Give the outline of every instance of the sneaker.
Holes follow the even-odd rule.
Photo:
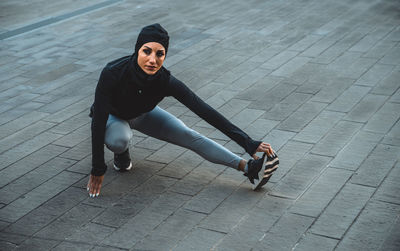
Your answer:
[[[253,190],[259,189],[261,186],[259,185],[261,182],[264,175],[264,172],[263,167],[267,158],[265,152],[262,157],[256,160],[254,159],[250,159],[248,162],[248,172],[244,174],[244,175],[248,177],[249,181],[253,184]],[[261,180],[260,178],[261,176]]]
[[[126,150],[126,151],[120,154],[118,154],[114,153],[114,169],[118,171],[129,171],[132,167],[131,159],[129,153],[129,149]]]

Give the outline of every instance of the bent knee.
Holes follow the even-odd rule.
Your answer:
[[[112,142],[106,142],[106,145],[108,149],[115,153],[119,154],[125,152],[129,145],[129,139],[125,138],[119,138],[121,139],[117,139],[110,141]]]

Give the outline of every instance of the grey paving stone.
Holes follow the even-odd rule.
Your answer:
[[[385,102],[387,100],[387,96],[377,95],[372,94],[368,94],[355,106],[354,106],[352,110],[346,115],[344,119],[347,120],[364,123],[368,121]]]
[[[329,156],[335,156],[351,139],[357,132],[361,128],[361,124],[353,122],[344,121],[340,121],[337,125],[332,128],[313,148],[311,152],[317,154]]]
[[[0,171],[0,186],[2,187],[17,178],[34,169],[65,151],[67,150],[66,148],[52,145],[48,145],[33,153],[4,169]]]
[[[295,134],[295,133],[287,131],[274,129],[271,131],[264,137],[262,141],[271,144],[271,145],[275,151],[277,151],[289,141]]]
[[[189,196],[173,193],[164,193],[149,206],[127,222],[115,231],[108,237],[100,242],[104,244],[122,248],[131,248],[140,241],[156,227],[171,215],[176,209],[181,207],[185,201],[189,199]]]
[[[309,35],[308,35],[293,45],[288,48],[290,50],[297,51],[301,52],[305,50],[309,47],[318,42],[324,36],[311,34]]]
[[[255,69],[244,75],[230,84],[228,87],[229,90],[237,91],[241,91],[245,90],[251,86],[259,80],[263,78],[270,73],[270,71],[266,71],[263,69]]]
[[[23,158],[36,151],[60,138],[61,135],[51,133],[47,132],[44,132],[27,141],[19,145],[18,145],[11,149],[2,153],[0,156],[3,160],[0,165],[0,169],[3,169]]]
[[[89,244],[70,242],[64,241],[58,245],[51,250],[62,251],[67,251],[71,250],[82,251],[89,250],[93,246]]]
[[[261,79],[245,90],[244,90],[240,92],[236,95],[236,98],[241,99],[249,100],[253,101],[257,100],[261,100],[267,93],[270,90],[280,83],[283,79],[280,77],[276,77],[269,75]]]
[[[381,81],[386,78],[389,73],[391,73],[394,67],[392,65],[376,64],[373,66],[355,82],[355,84],[360,85],[373,87],[380,83],[380,81]]]
[[[349,51],[355,51],[366,52],[370,50],[375,44],[389,33],[393,28],[391,26],[387,27],[379,27],[377,28],[362,39],[349,49]]]
[[[315,102],[307,101],[286,119],[279,124],[277,128],[281,130],[296,132],[299,132],[311,121],[326,107],[326,104],[324,103]]]
[[[294,51],[283,51],[270,59],[264,63],[260,66],[261,68],[274,70],[279,68],[279,67],[298,55],[298,52]]]
[[[333,167],[342,168],[355,171],[361,164],[370,154],[371,152],[376,146],[380,141],[382,139],[382,135],[363,131],[359,131],[343,149],[337,154],[333,160],[329,165]]]
[[[68,147],[73,147],[82,142],[83,141],[87,140],[87,138],[91,137],[91,134],[90,123],[88,123],[74,131],[62,137],[54,142],[53,143],[54,145],[58,145]]]
[[[29,192],[25,196],[21,197],[9,204],[5,207],[0,209],[0,215],[1,219],[8,221],[13,222],[17,220],[56,195],[66,189],[74,183],[78,181],[83,175],[69,172],[63,172],[58,175]]]
[[[326,250],[326,251],[330,250],[334,250],[338,242],[338,240],[325,237],[309,233],[307,233],[299,242],[294,249],[294,250],[299,251],[304,250],[304,251],[316,249],[314,250]]]
[[[327,107],[327,110],[330,110],[342,112],[349,112],[366,94],[370,91],[370,87],[365,87],[357,86],[353,85],[355,86],[352,86],[344,92],[332,103]]]
[[[295,141],[289,141],[278,151],[277,152],[280,160],[280,164],[278,169],[271,178],[269,182],[276,182],[280,180],[297,162],[305,156],[305,154],[309,152],[313,145],[311,144],[304,143]],[[273,147],[275,147],[274,144]]]
[[[182,178],[185,176],[200,164],[204,160],[202,157],[191,151],[186,151],[186,152],[170,163],[158,173],[159,175],[176,178]]]
[[[83,242],[92,244],[96,244],[99,243],[105,238],[115,231],[115,228],[113,228],[106,226],[93,223],[88,223],[83,226],[75,230],[73,234],[68,237],[64,238],[68,241],[72,241]]]
[[[43,132],[54,126],[55,124],[47,122],[45,122],[39,121],[35,123],[4,138],[0,140],[0,153],[10,149],[23,142],[30,139]]]
[[[173,249],[178,251],[179,250],[209,250],[213,248],[218,242],[221,239],[225,236],[223,233],[221,233],[201,228],[196,228],[190,232],[186,237],[186,238],[179,242]]]
[[[70,187],[53,198],[38,207],[22,218],[5,229],[5,231],[15,233],[26,235],[32,235],[50,223],[69,210],[74,207],[85,198],[88,196],[80,189]]]
[[[400,222],[398,217],[396,221],[393,225],[388,236],[385,240],[383,244],[381,245],[379,250],[395,250],[399,247],[400,243],[400,241],[398,237],[398,233],[400,230]]]
[[[292,249],[308,228],[312,223],[314,219],[310,217],[292,214],[289,213],[282,216],[276,224],[266,233],[264,237],[252,250],[263,250],[267,249],[274,250],[285,250]]]
[[[400,187],[397,181],[399,177],[400,173],[400,167],[397,163],[385,179],[380,187],[379,187],[374,195],[374,198],[381,201],[389,202],[398,204],[400,200],[399,193],[399,191]]]
[[[236,169],[228,168],[199,193],[186,203],[184,207],[185,209],[203,213],[208,214],[210,213],[224,201],[228,197],[236,190],[238,185],[242,183],[246,179]]]
[[[324,110],[296,135],[293,139],[299,141],[311,143],[316,143],[334,126],[343,118],[344,114],[340,112],[326,111]]]
[[[338,96],[354,83],[354,80],[342,78],[336,78],[332,80],[332,79],[328,82],[326,84],[311,100],[313,101],[330,103],[334,101]]]
[[[288,77],[292,75],[293,73],[307,63],[312,59],[308,57],[296,56],[286,63],[271,73],[271,75],[276,76],[281,76]]]
[[[228,233],[239,224],[245,217],[245,212],[247,212],[262,198],[266,191],[258,192],[254,192],[253,190],[249,189],[249,185],[245,183],[239,187],[239,189],[235,191],[227,198],[210,214],[198,225],[203,228],[220,232]]]
[[[89,111],[90,106],[93,102],[92,98],[86,98],[69,106],[61,110],[46,117],[45,120],[51,122],[59,123],[76,115],[84,111]]]
[[[288,96],[280,102],[267,112],[265,113],[264,117],[266,117],[270,118],[274,120],[284,120],[300,106],[308,100],[311,96],[312,95],[301,93],[294,92]]]
[[[18,250],[50,250],[54,247],[60,243],[59,241],[42,239],[36,238],[30,238],[22,243],[18,246]]]
[[[352,183],[366,185],[376,187],[380,184],[390,170],[398,159],[400,151],[400,147],[395,146],[383,145],[378,145],[363,163],[357,171],[353,176],[351,180]],[[379,165],[379,169],[375,168]]]
[[[364,128],[364,130],[380,133],[387,133],[394,124],[396,123],[400,116],[399,112],[400,110],[400,104],[386,102],[370,119],[367,123]]]
[[[62,171],[74,164],[74,161],[57,157],[40,166],[34,170],[15,180],[9,184],[0,189],[0,201],[7,204],[40,185],[49,179],[57,175]]]
[[[311,232],[317,234],[334,238],[341,239],[347,230],[351,225],[370,198],[374,192],[375,189],[368,187],[347,183],[341,191],[336,196],[324,211],[318,218],[311,228]]]
[[[359,249],[376,250],[383,244],[396,219],[400,209],[399,205],[390,204],[382,202],[371,201],[366,206],[339,244],[337,248],[340,250],[355,250]],[[379,221],[379,224],[375,223]]]
[[[175,145],[169,143],[153,153],[153,154],[148,157],[147,156],[147,160],[152,161],[154,161],[167,164],[171,162],[178,157],[188,150],[184,148],[179,146]]]
[[[178,209],[174,214],[169,217],[152,232],[152,233],[139,243],[134,246],[134,249],[155,250],[164,250],[173,249],[177,242],[185,237],[206,215],[199,213],[182,209]]]
[[[398,80],[400,77],[400,70],[399,66],[397,69],[392,72],[380,82],[379,82],[371,92],[371,93],[383,95],[392,95],[398,90],[400,85],[399,84]]]
[[[400,54],[400,48],[398,45],[395,47],[391,48],[379,62],[380,63],[384,64],[399,65],[400,61],[399,62]]]
[[[299,197],[308,187],[320,174],[326,167],[326,166],[331,159],[329,157],[319,156],[308,154],[299,161],[296,164],[277,184],[270,193],[272,195],[278,196],[286,198],[295,199]]]
[[[343,186],[348,180],[352,174],[352,171],[343,170],[332,168],[327,168],[321,175],[307,190],[295,203],[290,209],[291,212],[303,215],[314,217],[318,217],[319,215],[340,190]]]
[[[47,113],[43,113],[34,111],[27,114],[9,122],[5,124],[0,127],[0,138],[3,138],[22,129],[27,126],[34,123],[49,115]]]
[[[91,152],[91,139],[90,137],[83,141],[61,154],[60,157],[76,160],[80,160],[84,158],[90,154]]]

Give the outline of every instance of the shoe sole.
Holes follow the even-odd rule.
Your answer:
[[[261,185],[264,179],[264,178],[262,179],[254,179],[253,190],[257,190],[257,189],[261,188],[262,185]],[[258,173],[258,177],[264,177],[264,167],[266,163],[268,158],[266,157],[265,156],[263,163],[262,162],[262,167]]]
[[[262,167],[258,174],[258,177],[263,177],[263,178],[259,180],[255,180],[255,184],[253,186],[253,190],[257,190],[259,189],[267,183],[271,177],[274,171],[276,171],[278,167],[277,166],[279,163],[279,159],[274,159],[270,161],[268,161],[268,157],[267,159],[266,157],[263,163],[263,169]],[[264,167],[265,165],[265,169]]]
[[[130,163],[130,165],[126,168],[123,169],[119,168],[114,164],[113,165],[114,169],[117,171],[122,171],[120,170],[124,171],[128,171],[131,170],[132,166],[132,163]]]

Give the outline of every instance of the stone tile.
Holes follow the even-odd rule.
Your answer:
[[[380,187],[379,187],[374,195],[374,199],[380,200],[381,201],[394,203],[399,204],[400,200],[399,191],[400,191],[400,187],[397,181],[399,177],[400,173],[400,165],[397,163],[385,179]]]
[[[88,250],[88,249],[92,248],[92,245],[88,244],[71,242],[63,241],[58,245],[51,250],[60,251],[67,251],[71,250],[82,251]]]
[[[376,250],[381,247],[396,220],[397,216],[400,212],[400,205],[388,204],[389,203],[371,201],[366,206],[339,244],[337,248],[340,250],[348,250],[367,249]]]
[[[398,45],[395,47],[391,48],[379,62],[380,63],[384,64],[399,65],[400,63],[399,59],[400,57],[400,48]]]
[[[235,191],[227,198],[213,211],[198,225],[201,227],[207,229],[225,233],[229,233],[233,229],[245,218],[244,213],[250,211],[261,198],[263,198],[265,191],[256,193],[251,189],[250,190],[248,184],[241,185],[237,191]]]
[[[317,154],[328,156],[335,156],[351,139],[361,128],[361,124],[352,122],[345,121],[341,121],[329,131],[313,148],[311,152]]]
[[[384,242],[380,247],[380,250],[395,250],[399,247],[400,243],[400,241],[398,237],[398,233],[400,230],[400,225],[399,216],[396,221],[390,231]]]
[[[276,224],[266,233],[264,237],[252,250],[263,250],[267,249],[276,250],[288,250],[293,248],[308,228],[312,223],[314,219],[309,217],[298,215],[288,213],[282,216]]]
[[[332,80],[319,91],[311,100],[313,101],[329,103],[333,102],[336,98],[340,95],[353,84],[354,80],[342,78],[337,78]]]
[[[3,169],[36,151],[60,138],[61,135],[51,133],[47,132],[44,132],[40,134],[29,140],[28,140],[21,144],[16,146],[13,148],[0,154],[0,156],[3,160],[0,164],[0,169]]]
[[[132,218],[106,238],[100,242],[104,244],[122,248],[131,248],[140,241],[154,229],[172,214],[177,208],[181,207],[184,202],[189,199],[188,196],[174,193],[164,193],[148,207]]]
[[[73,234],[68,237],[64,238],[68,241],[85,242],[85,243],[96,244],[100,242],[105,238],[115,231],[115,228],[113,228],[93,223],[87,223],[87,224],[75,230]]]
[[[266,117],[270,118],[274,120],[280,120],[280,121],[285,119],[291,114],[300,106],[308,100],[311,96],[312,95],[301,93],[293,92],[288,96],[280,102],[275,105],[272,109],[265,113],[264,117]]]
[[[58,174],[73,164],[74,164],[74,161],[57,157],[53,159],[38,167],[32,171],[17,179],[0,189],[0,201],[7,204],[40,185]]]
[[[296,200],[295,204],[290,208],[290,212],[313,217],[318,217],[324,209],[341,189],[351,176],[352,172],[351,171],[343,170],[333,168],[329,168],[324,170],[320,177],[314,182],[300,198]]]
[[[189,201],[185,204],[184,209],[190,210],[207,214],[211,213],[214,210],[236,190],[238,185],[242,183],[246,179],[236,169],[228,168],[200,192],[196,195]]]
[[[158,173],[160,175],[175,178],[182,178],[192,171],[195,168],[202,162],[205,160],[200,156],[194,152],[191,151],[187,151],[170,163]]]
[[[357,171],[353,176],[351,180],[352,183],[366,185],[376,187],[382,182],[386,175],[391,169],[398,160],[400,151],[400,147],[387,145],[378,145],[362,164]],[[379,165],[379,169],[375,168]]]
[[[311,121],[326,107],[325,103],[314,102],[308,101],[301,106],[293,113],[286,119],[279,124],[277,128],[286,131],[299,132]]]
[[[305,50],[311,46],[319,41],[324,36],[311,34],[306,36],[305,37],[287,49],[301,52]]]
[[[328,110],[336,111],[341,112],[349,112],[366,94],[370,91],[370,87],[364,87],[353,85],[355,86],[352,86],[341,94],[337,99],[326,108]]]
[[[382,135],[363,131],[359,131],[343,149],[337,154],[333,160],[329,165],[333,167],[341,168],[356,171],[361,164],[370,154],[371,152],[376,146],[380,141],[382,139]]]
[[[364,86],[368,86],[373,87],[377,85],[391,73],[394,67],[390,65],[376,64],[373,66],[355,82],[355,84]]]
[[[367,122],[386,101],[387,100],[387,96],[378,95],[370,94],[366,94],[361,100],[350,112],[348,112],[344,119],[347,120],[351,121],[364,123]]]
[[[271,73],[271,75],[276,76],[281,76],[288,77],[292,75],[293,73],[307,63],[312,59],[308,57],[304,57],[298,56],[293,58],[289,61]]]
[[[277,151],[287,143],[295,134],[295,133],[287,131],[274,129],[264,137],[262,141],[271,144],[272,148],[276,151]]]
[[[184,251],[191,250],[201,250],[199,249],[209,250],[213,248],[215,244],[217,244],[219,240],[226,236],[222,233],[217,232],[201,228],[196,228],[190,232],[187,236],[174,247],[174,250],[180,250]]]
[[[32,235],[74,207],[80,202],[88,196],[82,190],[84,189],[78,189],[72,187],[62,192],[48,201],[42,204],[37,208],[32,211],[8,227],[5,231],[14,233],[18,233],[26,235]]]
[[[387,75],[383,80],[379,82],[371,92],[372,93],[382,95],[387,95],[389,96],[394,94],[399,88],[399,84],[398,80],[400,77],[400,69],[398,66],[394,71]]]
[[[42,239],[36,238],[30,238],[22,243],[22,244],[18,246],[18,250],[50,250],[54,247],[59,244],[59,241]]]
[[[325,210],[318,218],[311,228],[311,232],[317,234],[334,238],[341,239],[347,230],[352,224],[357,217],[359,213],[364,207],[374,192],[374,188],[347,183],[344,187],[335,197]]]
[[[279,67],[298,55],[298,52],[292,51],[283,51],[270,59],[264,63],[260,66],[261,68],[274,70],[279,68]]]
[[[46,113],[39,112],[35,111],[33,111],[29,113],[9,122],[3,125],[1,125],[0,130],[0,138],[3,138],[12,134],[26,127],[44,118],[49,115]]]
[[[277,184],[270,193],[272,195],[292,199],[296,199],[308,189],[309,185],[315,180],[326,167],[331,159],[329,157],[319,156],[308,154],[299,161],[295,165]]]
[[[294,250],[299,251],[304,251],[316,249],[317,250],[326,250],[326,251],[330,250],[334,250],[338,242],[338,240],[325,237],[309,233],[307,233],[299,242],[296,246]]]
[[[54,126],[55,124],[47,122],[39,121],[35,123],[6,137],[0,140],[0,153],[1,153],[14,147],[17,145],[22,143],[32,138]]]
[[[0,218],[7,221],[14,222],[42,204],[56,195],[66,189],[74,183],[78,181],[84,175],[64,171],[58,175],[29,192],[22,197],[21,197],[9,204],[5,207],[0,209]]]
[[[326,111],[324,110],[296,135],[293,139],[299,141],[310,143],[316,143],[333,127],[343,118],[344,114],[340,112]]]
[[[387,133],[394,124],[396,123],[400,116],[400,104],[387,102],[371,117],[367,123],[364,128],[364,130],[369,131],[380,133]]]
[[[44,163],[57,156],[63,152],[67,150],[67,148],[52,145],[48,145],[33,153],[4,169],[0,171],[0,186],[2,187],[12,181],[36,168]]]

